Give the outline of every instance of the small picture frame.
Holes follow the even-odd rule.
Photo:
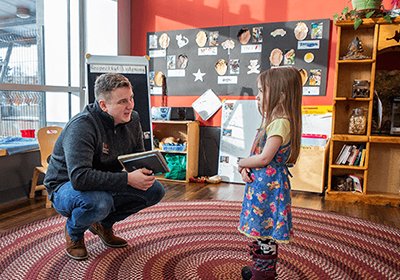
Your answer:
[[[367,80],[359,80],[357,79],[353,81],[352,90],[352,98],[368,98],[370,93],[370,82]]]

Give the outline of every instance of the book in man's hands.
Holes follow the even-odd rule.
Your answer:
[[[168,166],[163,156],[160,151],[156,150],[148,151],[130,154],[118,156],[118,159],[126,171],[130,172],[137,169],[144,168],[148,169],[153,171],[153,174],[158,174],[165,173],[170,171]]]

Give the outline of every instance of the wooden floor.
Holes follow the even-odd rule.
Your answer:
[[[400,228],[400,208],[385,206],[376,206],[363,204],[359,203],[355,204],[333,201],[325,201],[322,195],[300,192],[292,192],[292,203],[294,207],[300,207],[324,211],[334,212],[345,215],[364,219],[383,224],[395,227]],[[214,185],[196,184],[192,183],[186,184],[180,184],[164,183],[167,191],[163,201],[180,200],[220,200],[241,201],[243,196],[244,189],[244,185],[223,183]],[[44,207],[45,201],[43,197],[38,196],[34,199],[25,199],[10,203],[6,205],[0,206],[0,233],[8,229],[58,214],[52,209],[47,209]]]

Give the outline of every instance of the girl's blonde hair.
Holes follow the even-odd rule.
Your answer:
[[[263,101],[259,108],[262,116],[262,123],[260,129],[265,130],[270,123],[277,118],[285,118],[289,120],[290,124],[290,134],[291,152],[287,163],[295,163],[298,157],[300,151],[302,127],[301,104],[302,106],[302,81],[299,71],[293,67],[275,67],[262,72],[258,77],[258,84],[261,88],[263,97]]]

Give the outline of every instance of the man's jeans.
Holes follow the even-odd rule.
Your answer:
[[[165,193],[163,185],[157,181],[146,191],[135,189],[129,186],[122,186],[120,192],[100,191],[82,191],[74,190],[70,182],[63,184],[53,195],[53,206],[57,212],[66,217],[68,217],[66,227],[69,235],[73,241],[82,239],[86,230],[94,223],[99,222],[106,228],[111,228],[115,222],[120,221],[137,212],[147,207],[157,204],[163,197]]]

